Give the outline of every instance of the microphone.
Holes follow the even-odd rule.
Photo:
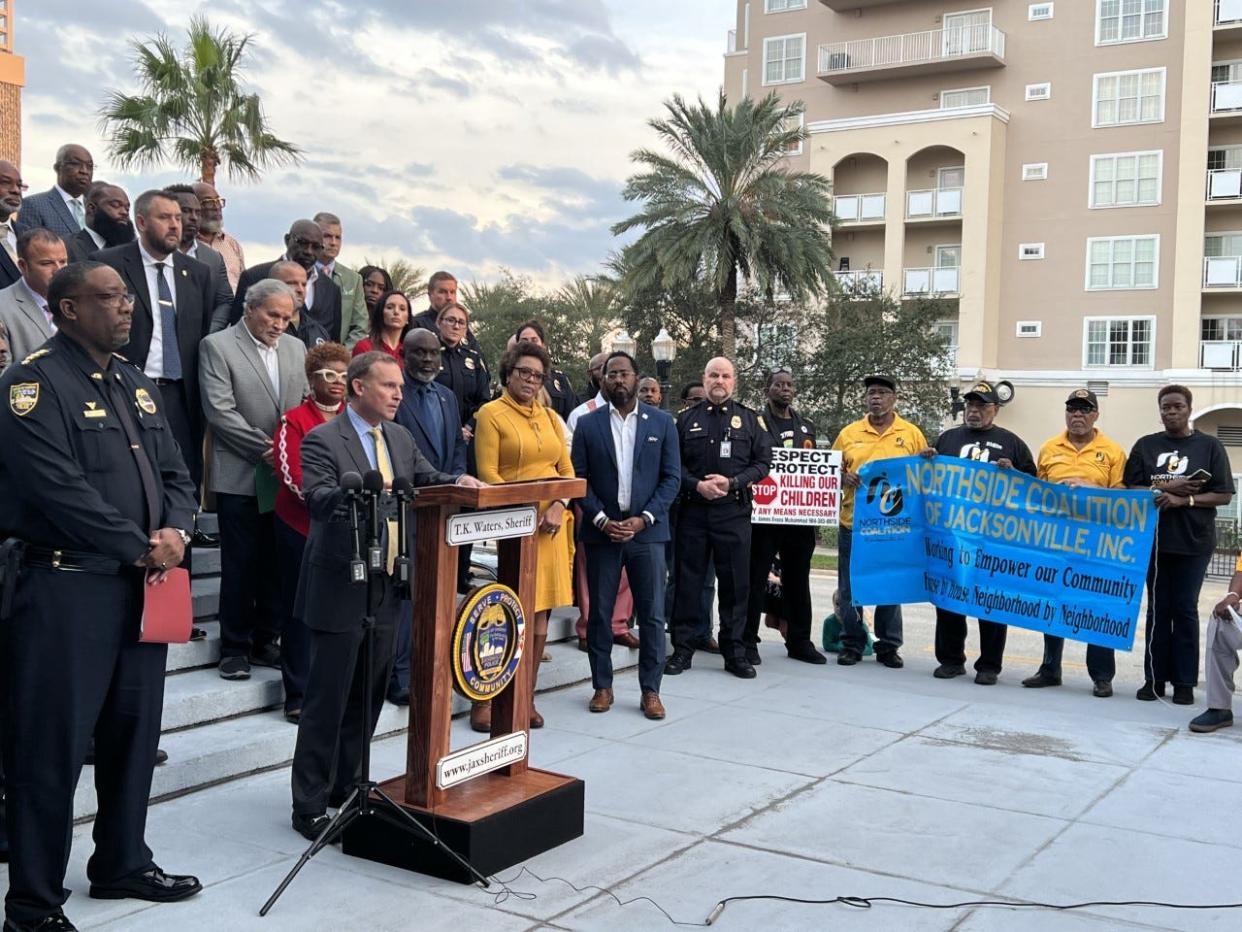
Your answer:
[[[366,581],[367,569],[361,555],[361,540],[358,504],[363,484],[361,476],[353,471],[342,474],[339,486],[343,491],[349,507],[352,547],[352,557],[350,563],[350,583],[362,583]]]
[[[372,572],[383,572],[385,568],[385,555],[381,545],[380,502],[384,482],[382,474],[377,470],[370,470],[362,476],[363,489],[368,501],[370,512],[368,550],[368,566]]]
[[[410,565],[405,526],[405,511],[407,502],[412,501],[416,494],[410,479],[406,477],[395,477],[392,483],[392,491],[398,503],[396,523],[398,538],[398,552],[394,567],[394,576],[398,585],[408,590],[410,579]]]

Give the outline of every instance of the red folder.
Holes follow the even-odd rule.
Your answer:
[[[190,638],[193,614],[190,586],[190,577],[187,570],[178,567],[168,571],[165,581],[156,585],[149,581],[156,575],[150,574],[143,587],[144,602],[139,641],[146,643],[186,643]]]

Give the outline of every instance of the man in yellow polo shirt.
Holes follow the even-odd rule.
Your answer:
[[[864,379],[866,416],[844,427],[835,440],[831,448],[842,453],[843,487],[838,530],[838,586],[840,602],[839,620],[842,626],[841,647],[837,661],[841,665],[853,665],[860,661],[866,645],[866,631],[851,594],[850,561],[855,494],[861,483],[858,473],[863,465],[872,461],[919,454],[928,444],[919,428],[896,414],[897,383],[889,376],[873,375]],[[876,606],[874,617],[875,638],[874,649],[877,661],[891,668],[902,668],[903,662],[898,651],[902,643],[902,617],[900,604]]]
[[[1045,442],[1038,453],[1037,476],[1041,479],[1074,487],[1124,488],[1123,478],[1126,456],[1122,448],[1094,427],[1099,416],[1098,399],[1089,389],[1081,388],[1072,392],[1066,400],[1065,415],[1066,430]],[[1112,681],[1115,674],[1115,655],[1111,648],[1087,644],[1086,661],[1095,697],[1106,698],[1113,694]],[[1023,681],[1022,686],[1033,688],[1061,686],[1064,638],[1044,635],[1044,659],[1037,673]]]

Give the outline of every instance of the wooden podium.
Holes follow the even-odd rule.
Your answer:
[[[528,767],[528,756],[499,769],[443,789],[436,783],[440,763],[449,753],[453,693],[451,653],[457,601],[457,545],[449,541],[450,522],[464,509],[472,510],[466,519],[481,519],[480,512],[534,505],[541,501],[580,497],[585,491],[584,479],[556,479],[509,483],[481,489],[439,485],[420,490],[411,507],[416,510],[417,532],[413,570],[413,627],[409,726],[406,774],[379,784],[384,791],[483,875],[491,875],[583,834],[584,783],[576,778]],[[413,837],[395,824],[395,818],[375,809],[372,817],[356,819],[343,833],[343,853],[469,884],[474,879],[430,840]],[[533,534],[499,539],[499,582],[516,592],[526,618],[525,643],[529,645],[537,574],[537,527]],[[541,659],[524,650],[511,681],[492,701],[492,738],[529,732],[531,669]]]

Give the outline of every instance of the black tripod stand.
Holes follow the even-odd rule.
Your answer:
[[[423,838],[442,850],[470,874],[485,889],[490,888],[490,881],[391,798],[371,779],[370,766],[371,751],[369,733],[373,715],[371,686],[374,676],[374,649],[376,626],[374,607],[375,579],[386,571],[381,559],[377,573],[374,559],[369,559],[370,569],[362,562],[360,550],[361,524],[358,513],[359,501],[369,498],[373,519],[378,513],[378,494],[369,488],[373,483],[367,481],[368,490],[360,493],[363,483],[357,473],[346,473],[340,482],[349,504],[354,546],[354,558],[351,562],[351,580],[359,582],[360,569],[365,572],[366,612],[362,620],[363,688],[363,713],[365,725],[362,734],[360,774],[345,801],[294,865],[259,911],[260,917],[265,917],[277,900],[311,858],[343,833],[347,826],[360,818],[382,817],[408,834]],[[409,480],[397,479],[392,483],[397,494],[399,508],[403,513]],[[379,523],[372,519],[369,552],[372,557],[379,549]],[[404,535],[399,530],[401,558],[408,564]],[[366,474],[368,480],[379,476],[378,472]]]

